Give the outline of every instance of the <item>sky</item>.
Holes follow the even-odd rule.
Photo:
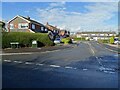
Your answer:
[[[68,2],[62,1],[60,2],[2,2],[2,20],[8,21],[9,20],[16,16],[16,15],[29,16],[33,19],[41,23],[46,24],[46,22],[47,22],[52,25],[62,29],[66,29],[72,31],[72,32],[85,31],[116,31],[117,33],[118,27],[118,3],[116,2]]]

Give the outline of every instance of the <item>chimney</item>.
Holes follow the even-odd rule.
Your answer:
[[[46,24],[47,25],[49,25],[48,21]]]
[[[30,20],[30,18],[31,17],[27,16],[27,19]]]

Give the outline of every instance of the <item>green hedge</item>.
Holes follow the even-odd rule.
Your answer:
[[[85,41],[86,39],[84,37],[80,38],[74,37],[76,38],[72,38],[76,41]]]
[[[20,32],[8,32],[10,33],[6,32],[3,32],[2,35],[2,48],[9,48],[10,46],[10,42],[19,42],[21,47],[25,47],[23,46],[27,47],[25,46],[30,47],[32,46],[32,42],[33,40],[37,40],[38,42],[38,46],[52,46],[53,44],[53,43],[49,38],[47,34],[41,33],[34,33]]]
[[[68,36],[68,38],[62,38],[61,42],[65,43],[63,44],[68,44],[73,42],[71,40]]]
[[[103,39],[98,39],[98,42],[101,43],[109,43],[109,39],[105,40],[104,39],[102,40]]]

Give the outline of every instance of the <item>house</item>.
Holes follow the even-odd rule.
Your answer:
[[[35,33],[39,32],[46,33],[48,32],[47,28],[42,24],[34,20],[33,20],[28,16],[29,17],[25,17],[18,15],[16,16],[12,19],[9,21],[8,22],[8,32],[28,32]]]
[[[54,40],[55,38],[59,38],[59,33],[60,29],[55,26],[50,25],[47,21],[46,25],[45,25],[48,30],[49,33],[50,31],[50,37],[53,37],[50,39]]]
[[[86,40],[89,39],[93,39],[97,41],[99,39],[108,39],[112,36],[116,36],[116,33],[114,32],[77,32],[76,35],[77,38],[82,38],[83,36]]]
[[[64,37],[69,37],[70,36],[70,32],[66,30],[60,30],[59,32],[59,36]]]
[[[57,28],[57,26],[53,26],[51,25],[47,22],[45,26],[47,27],[48,31],[52,31],[53,33],[58,34],[60,30],[60,29]]]

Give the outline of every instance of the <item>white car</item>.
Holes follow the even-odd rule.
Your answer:
[[[56,38],[54,41],[55,44],[59,44],[61,42],[60,38]]]
[[[114,41],[114,44],[120,44],[120,41],[116,41],[118,40]]]

